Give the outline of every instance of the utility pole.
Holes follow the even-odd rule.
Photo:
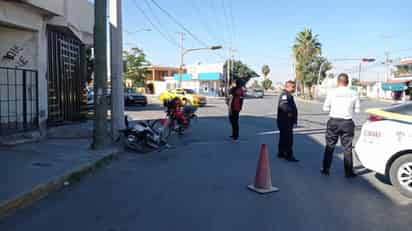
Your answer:
[[[122,0],[110,0],[110,27],[111,67],[111,131],[112,137],[115,141],[119,136],[119,130],[124,128],[124,122],[123,118],[124,114],[124,93],[122,77],[123,72],[122,43],[123,40],[122,35]]]
[[[389,71],[389,63],[390,61],[389,56],[389,52],[387,51],[385,51],[385,64],[386,68],[385,75],[385,82],[388,82],[390,76]]]
[[[227,75],[226,79],[227,77],[226,86],[226,96],[230,95],[229,94],[229,92],[231,77],[231,64],[232,50],[233,49],[229,48],[228,53],[228,58],[226,66],[227,71]]]
[[[360,62],[359,65],[359,75],[358,73],[359,85],[361,81],[361,76],[362,66],[362,62]]]
[[[180,58],[179,75],[179,82],[178,87],[181,88],[182,86],[182,80],[183,68],[184,62],[183,64],[184,50],[184,39],[185,33],[183,32],[178,32],[178,33],[180,36]]]
[[[95,1],[95,17],[94,40],[95,64],[95,80],[94,78],[95,85],[94,89],[95,103],[95,119],[93,135],[92,149],[100,149],[104,148],[107,144],[108,137],[107,134],[107,102],[106,98],[107,88],[107,21],[107,2],[104,0],[102,1]]]
[[[382,37],[384,41],[385,45],[385,61],[386,71],[384,78],[385,78],[384,81],[387,82],[390,76],[389,69],[389,61],[390,63],[389,54],[389,46],[390,40],[393,36],[389,34],[383,34]]]
[[[226,92],[226,96],[230,95],[229,94],[229,90],[230,86],[231,76],[233,73],[231,73],[233,66],[233,52],[237,51],[236,50],[230,47],[229,49],[228,47],[228,57],[229,57],[227,61],[227,69]]]

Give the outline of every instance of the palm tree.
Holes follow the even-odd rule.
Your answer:
[[[304,89],[305,83],[307,66],[311,64],[315,57],[321,54],[321,44],[319,41],[317,34],[313,34],[312,30],[308,28],[304,28],[304,30],[298,33],[295,39],[295,42],[293,46],[293,52],[296,62],[296,67],[297,81],[301,82],[302,89],[302,93],[304,93]]]
[[[262,68],[262,75],[263,73],[265,80],[267,78],[270,72],[270,67],[267,65],[263,65]]]

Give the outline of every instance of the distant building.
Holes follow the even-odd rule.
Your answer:
[[[392,78],[386,82],[382,84],[382,89],[386,91],[390,91],[393,98],[396,99],[402,99],[404,100],[412,98],[412,58],[403,58],[398,63],[394,65],[396,70],[392,73]]]
[[[150,88],[150,84],[153,84],[153,91],[150,93],[157,94],[161,94],[163,91],[178,88],[180,80],[182,83],[181,87],[184,88],[191,89],[198,93],[210,96],[217,96],[221,93],[224,86],[223,65],[222,63],[214,64],[203,64],[200,63],[186,66],[180,75],[178,68],[169,67],[167,68],[163,67],[149,68],[149,72],[152,71],[153,73],[148,75],[146,79],[148,88]]]
[[[151,66],[147,67],[148,74],[145,76],[146,80],[146,85],[147,93],[151,94],[155,94],[155,93],[159,94],[165,90],[165,81],[166,77],[169,77],[174,75],[179,72],[179,68],[175,67],[157,66]],[[185,72],[185,70],[182,71]]]

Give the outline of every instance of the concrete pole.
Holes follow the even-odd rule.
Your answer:
[[[115,141],[120,135],[119,130],[124,128],[124,90],[122,78],[123,74],[122,41],[122,0],[110,0],[110,28],[111,66],[111,86],[112,90],[111,101],[111,131],[112,137]]]
[[[227,74],[226,79],[226,87],[225,92],[227,98],[229,96],[229,92],[231,77],[231,70],[232,66],[231,64],[232,60],[231,62],[232,56],[232,50],[233,52],[232,48],[229,48],[228,51],[228,55],[229,59],[227,60],[226,67]]]
[[[95,119],[93,135],[92,149],[101,149],[105,147],[108,143],[107,124],[107,102],[106,98],[107,88],[107,21],[107,2],[104,0],[102,1],[95,1],[95,17],[94,40],[95,66],[95,80],[94,78],[95,85],[94,89],[95,101]]]
[[[180,45],[180,58],[179,75],[179,82],[178,87],[181,88],[182,86],[182,76],[183,72],[184,58],[184,35],[186,35],[182,32],[179,32],[181,42]]]
[[[359,65],[359,72],[358,76],[359,80],[359,84],[361,81],[361,76],[362,66],[362,62],[360,62]]]
[[[388,82],[390,76],[389,69],[389,52],[387,51],[385,51],[385,64],[386,70],[384,82]]]

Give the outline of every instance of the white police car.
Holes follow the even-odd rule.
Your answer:
[[[365,111],[370,114],[369,120],[363,125],[360,137],[355,146],[355,151],[359,159],[366,168],[387,176],[391,181],[392,185],[396,187],[403,195],[412,198],[412,103],[406,103],[382,109],[372,109]]]

